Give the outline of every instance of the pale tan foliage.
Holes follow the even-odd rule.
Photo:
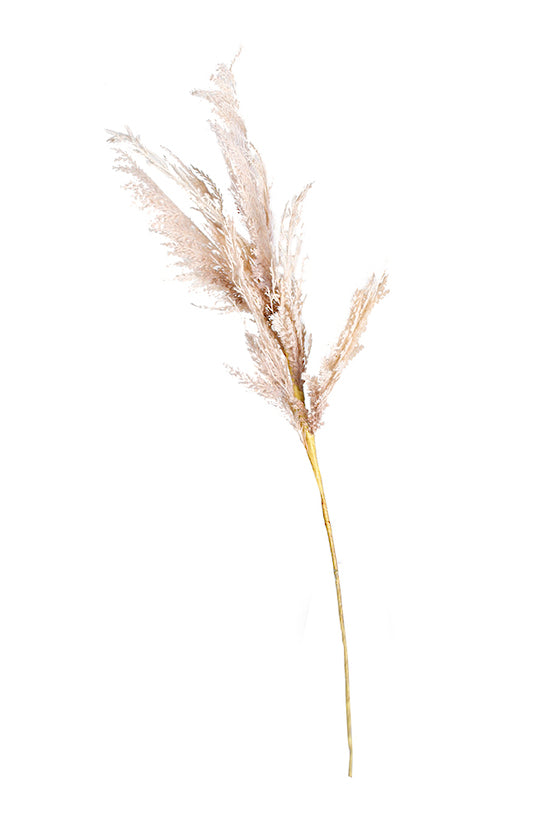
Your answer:
[[[243,311],[250,320],[245,340],[257,373],[249,376],[230,370],[243,382],[283,410],[303,438],[318,428],[331,391],[346,365],[362,348],[359,342],[372,307],[386,294],[386,275],[379,281],[372,277],[366,286],[355,293],[348,320],[332,352],[324,359],[319,376],[307,375],[311,338],[305,328],[302,315],[304,299],[301,279],[302,207],[310,185],[288,203],[283,213],[277,239],[274,231],[267,178],[262,159],[250,140],[239,110],[232,67],[220,64],[212,78],[212,89],[192,92],[212,105],[214,118],[211,124],[223,155],[230,179],[230,191],[238,217],[234,219],[224,206],[220,191],[208,175],[193,166],[186,165],[174,154],[166,149],[162,155],[150,151],[130,129],[125,132],[110,132],[110,140],[117,153],[116,168],[131,177],[126,186],[132,190],[141,206],[152,211],[151,229],[160,234],[181,270],[179,277],[191,280],[212,294],[221,308]],[[165,193],[140,163],[161,173],[180,186],[191,217]]]

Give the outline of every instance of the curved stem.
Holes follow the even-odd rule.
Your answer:
[[[307,429],[304,434],[304,444],[314,472],[320,494],[324,520],[329,542],[336,588],[340,624],[344,655],[345,685],[347,732],[349,752],[349,764],[348,777],[352,776],[353,751],[352,740],[349,673],[347,645],[340,584],[338,566],[329,514],[316,452],[315,440],[314,435]]]

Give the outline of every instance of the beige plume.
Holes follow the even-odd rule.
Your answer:
[[[335,577],[339,616],[344,654],[346,710],[349,757],[348,775],[352,775],[352,741],[348,655],[338,568],[330,521],[316,451],[314,434],[320,426],[332,390],[345,367],[362,348],[361,340],[372,308],[387,294],[385,273],[379,280],[374,276],[353,295],[349,317],[334,348],[323,360],[319,375],[307,374],[311,340],[302,318],[304,299],[301,276],[302,208],[310,185],[289,201],[282,215],[279,231],[275,232],[266,173],[260,154],[249,140],[247,130],[240,114],[232,66],[220,65],[211,79],[211,89],[192,92],[209,103],[213,113],[211,124],[228,170],[233,213],[225,207],[220,191],[208,175],[181,160],[166,148],[161,155],[149,150],[129,128],[124,132],[110,132],[109,140],[116,153],[115,168],[129,176],[125,186],[132,191],[139,205],[151,213],[150,229],[159,234],[180,268],[179,279],[186,279],[207,290],[219,308],[242,312],[250,319],[245,338],[255,371],[249,376],[231,368],[238,379],[281,409],[297,431],[305,447],[318,484]],[[181,188],[186,207],[177,205],[146,172],[148,168],[160,172]]]

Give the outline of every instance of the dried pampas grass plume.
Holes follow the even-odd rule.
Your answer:
[[[239,108],[232,66],[220,65],[211,79],[211,89],[192,92],[209,103],[215,116],[211,122],[229,174],[230,190],[238,223],[224,205],[220,191],[207,174],[192,165],[187,165],[167,149],[161,156],[149,150],[131,130],[110,133],[109,141],[116,153],[115,168],[129,176],[126,184],[140,205],[151,212],[151,230],[159,234],[180,268],[179,279],[191,280],[211,294],[217,307],[242,312],[250,321],[245,339],[256,371],[249,375],[232,370],[239,380],[279,407],[297,431],[309,458],[319,489],[335,579],[344,658],[346,710],[350,777],[353,758],[348,657],[339,575],[331,525],[316,452],[315,438],[332,390],[346,366],[362,348],[360,341],[372,309],[387,293],[385,272],[379,280],[374,276],[353,295],[349,316],[336,344],[323,361],[318,376],[307,373],[311,341],[302,318],[304,298],[299,268],[301,258],[302,208],[309,186],[287,204],[277,233],[274,228],[266,171],[261,157],[249,139]],[[182,188],[188,211],[183,211],[159,186],[145,169],[158,171]]]

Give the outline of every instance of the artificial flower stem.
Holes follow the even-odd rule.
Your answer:
[[[335,580],[340,624],[344,655],[346,711],[348,745],[349,749],[349,763],[348,776],[352,777],[353,751],[352,740],[350,694],[348,654],[340,583],[337,559],[331,525],[317,455],[314,435],[307,428],[304,434],[304,443],[316,480],[320,494],[324,521],[328,537]]]

